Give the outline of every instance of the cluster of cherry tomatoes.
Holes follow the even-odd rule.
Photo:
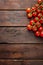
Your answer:
[[[26,11],[27,12],[27,16],[29,19],[31,19],[28,25],[27,25],[27,29],[30,30],[34,31],[35,34],[37,37],[43,37],[43,0],[38,0],[37,3],[32,8],[27,8]],[[31,19],[32,18],[32,19]]]

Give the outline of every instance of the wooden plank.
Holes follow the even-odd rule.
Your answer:
[[[43,38],[37,37],[36,37],[32,31],[28,31],[26,27],[0,27],[0,43],[43,43]]]
[[[39,59],[40,60],[41,59],[42,61],[43,57],[43,44],[0,44],[0,58],[3,59],[3,58],[6,59],[21,59],[19,60],[24,59],[30,59],[28,60],[33,59],[35,60],[36,58],[38,60]]]
[[[26,62],[25,60],[23,65],[43,65],[43,61],[39,60],[39,61],[36,60],[35,62],[34,60],[32,61],[27,60]]]
[[[35,4],[36,0],[0,0],[0,9],[19,9],[31,7],[33,4],[34,2]]]
[[[31,61],[27,60],[20,60],[22,61],[18,60],[20,61],[16,60],[0,60],[0,65],[43,65],[43,60],[41,61],[39,60],[38,62],[37,60],[35,61],[33,60],[34,61],[29,60]]]
[[[21,65],[22,63],[22,61],[10,60],[0,60],[0,65]]]
[[[26,26],[29,22],[28,17],[27,19],[26,12],[24,11],[0,11],[0,26]]]

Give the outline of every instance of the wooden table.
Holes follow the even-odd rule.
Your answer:
[[[43,65],[43,43],[42,45],[43,41],[43,38],[38,38],[34,36],[33,32],[31,32],[27,31],[26,27],[29,22],[29,21],[26,15],[26,10],[25,12],[26,8],[31,7],[33,6],[33,2],[35,5],[36,1],[37,0],[0,0],[0,65]]]

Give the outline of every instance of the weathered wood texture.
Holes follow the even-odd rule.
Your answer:
[[[23,60],[28,59],[36,59],[40,60],[41,59],[42,61],[43,57],[43,43],[42,45],[40,44],[8,44],[10,45],[6,44],[0,44],[0,58],[4,59],[2,58],[7,59],[5,58],[10,59],[25,59]]]
[[[0,11],[0,26],[26,26],[29,22],[28,17],[27,19],[26,12],[24,11]]]
[[[0,60],[0,65],[43,65],[43,61],[36,61],[32,60],[34,61],[24,60],[19,61],[17,60]]]
[[[36,0],[0,0],[0,9],[21,9],[31,7],[33,4],[34,2],[35,4]]]
[[[28,31],[26,27],[0,27],[0,43],[43,43],[43,38],[40,38],[36,37],[32,31]]]
[[[41,43],[43,43],[43,39],[43,38],[38,38],[34,36],[33,32],[31,32],[27,31],[26,27],[29,22],[28,18],[27,20],[26,12],[23,10],[26,10],[26,8],[30,7],[35,4],[32,3],[36,3],[37,0],[0,0],[0,26],[15,26],[13,27],[0,27],[0,43],[6,43],[4,44],[0,44],[0,65],[43,65],[43,60],[42,62],[43,58],[43,44],[42,45]],[[40,44],[35,44],[36,43],[40,43]],[[32,44],[33,42],[34,44]],[[9,44],[6,44],[7,43]],[[26,44],[27,43],[29,44]]]

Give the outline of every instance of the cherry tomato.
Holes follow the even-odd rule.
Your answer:
[[[32,27],[29,23],[29,25],[27,25],[27,29],[30,30],[32,29]]]
[[[38,16],[38,18],[41,18],[42,17],[42,13],[39,13]]]
[[[35,33],[37,31],[37,27],[34,25],[33,27],[32,25],[32,29]]]
[[[39,4],[35,4],[35,7],[38,8],[39,6]]]
[[[37,18],[36,16],[34,19],[35,22],[38,22],[39,20],[38,16]]]
[[[35,23],[34,19],[33,21],[32,19],[30,22],[30,25],[34,25]]]
[[[39,37],[40,36],[40,32],[38,31],[36,31],[35,35]]]
[[[43,37],[43,31],[41,31],[40,36],[41,37]]]
[[[41,18],[40,21],[41,24],[43,24],[43,18]]]
[[[38,14],[39,13],[42,11],[39,9],[36,10]]]
[[[32,13],[28,13],[28,18],[32,18]]]
[[[31,8],[27,8],[26,12],[29,13],[31,12]]]
[[[43,16],[43,9],[41,12]]]
[[[39,5],[41,2],[42,4],[42,0],[38,0]]]
[[[43,29],[42,25],[41,28],[40,26],[38,30],[41,31],[43,30]]]
[[[36,26],[39,28],[41,26],[40,22],[36,22]]]
[[[39,7],[41,10],[43,8],[43,4],[42,3]]]
[[[37,12],[33,12],[32,16],[33,15],[35,18],[37,16]]]
[[[36,9],[36,7],[32,7],[32,10],[35,11]]]

